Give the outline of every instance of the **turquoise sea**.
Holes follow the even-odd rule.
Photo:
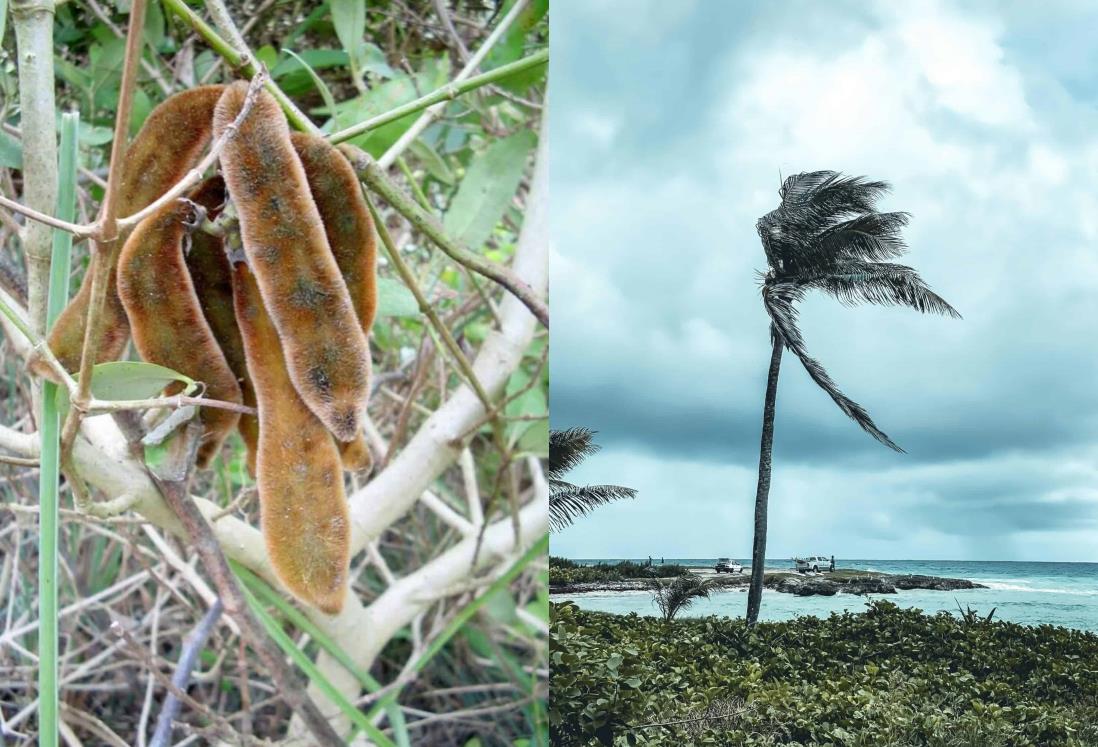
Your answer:
[[[861,611],[869,599],[884,598],[904,607],[916,607],[930,613],[944,610],[957,615],[959,607],[970,607],[986,615],[994,608],[994,618],[1031,625],[1050,624],[1098,632],[1098,563],[982,561],[852,560],[837,559],[837,568],[870,570],[893,574],[917,574],[968,579],[990,588],[948,592],[923,590],[900,591],[895,594],[861,596],[842,594],[806,597],[764,590],[760,618],[766,620],[783,620],[807,614],[825,617],[832,612]],[[634,612],[643,615],[657,614],[648,593],[642,592],[598,592],[575,595],[553,595],[554,602],[572,598],[582,608],[623,614]],[[708,600],[700,599],[683,614],[689,616],[724,615],[738,617],[743,615],[746,605],[746,590],[738,590],[716,593]],[[687,559],[665,558],[665,562],[700,568],[712,568],[716,559]],[[767,559],[766,569],[783,569],[792,567],[789,559]],[[583,564],[617,563],[619,559],[576,560]],[[747,559],[739,559],[747,567]]]

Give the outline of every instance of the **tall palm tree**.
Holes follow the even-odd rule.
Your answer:
[[[633,498],[637,492],[633,489],[615,485],[578,486],[563,480],[564,476],[589,456],[597,452],[600,447],[592,441],[596,432],[586,428],[571,428],[563,430],[555,430],[550,433],[548,474],[550,486],[549,504],[551,530],[558,531],[569,526],[579,517],[586,514],[599,505],[623,498]]]
[[[778,193],[782,204],[759,220],[757,227],[769,266],[762,282],[762,299],[770,318],[772,349],[765,397],[756,501],[751,583],[748,596],[747,623],[753,625],[757,621],[762,595],[776,392],[783,348],[796,355],[814,382],[829,394],[840,410],[881,443],[899,452],[904,451],[878,428],[864,408],[843,394],[818,361],[809,356],[798,325],[797,303],[811,290],[824,291],[848,306],[863,303],[909,306],[923,313],[938,313],[960,319],[960,314],[942,298],[931,291],[912,268],[886,261],[901,256],[907,249],[900,232],[910,216],[902,212],[877,212],[875,201],[890,189],[889,183],[858,177],[846,177],[834,171],[815,171],[788,176]]]

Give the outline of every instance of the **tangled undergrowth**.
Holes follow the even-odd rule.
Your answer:
[[[107,294],[107,331],[98,359],[132,358],[158,362],[204,384],[203,396],[259,411],[199,408],[206,436],[189,492],[214,507],[215,530],[248,540],[224,545],[247,589],[306,659],[314,661],[396,744],[546,744],[548,579],[545,561],[534,556],[489,595],[480,593],[518,561],[540,521],[537,499],[547,439],[547,331],[516,311],[506,289],[436,250],[430,231],[384,200],[375,200],[397,258],[378,252],[357,166],[322,137],[289,131],[280,105],[260,92],[237,134],[199,184],[137,226],[119,248],[118,294]],[[104,517],[75,506],[69,484],[63,482],[60,557],[61,730],[86,744],[149,744],[174,672],[185,652],[198,655],[172,740],[202,744],[234,733],[243,744],[284,739],[294,714],[229,614],[220,616],[204,644],[187,643],[218,596],[206,570],[145,495]],[[228,6],[276,87],[328,133],[357,124],[440,88],[454,77],[511,6],[447,11],[427,2],[390,5],[261,3]],[[444,103],[440,116],[396,158],[389,177],[454,240],[496,266],[516,263],[527,212],[542,209],[534,188],[534,153],[544,100],[544,66]],[[232,67],[167,3],[150,3],[132,119],[132,143],[119,217],[147,206],[197,162],[240,111],[250,73]],[[0,464],[0,731],[13,744],[36,743],[37,558],[37,470],[11,462]],[[77,222],[93,222],[103,201],[127,15],[93,3],[58,4],[54,24],[58,107],[81,110]],[[13,33],[0,40],[0,185],[5,196],[25,196]],[[26,343],[8,326],[0,341],[0,436],[34,432]],[[79,240],[74,249],[72,286],[82,288],[50,342],[67,371],[79,369],[91,251]],[[478,67],[490,71],[545,47],[547,3],[530,2]],[[28,302],[20,215],[4,213],[0,222],[0,289],[15,306]],[[243,530],[262,525],[277,578],[305,604],[295,605],[245,570],[257,547]],[[376,159],[390,150],[420,115],[415,111],[345,141]],[[303,250],[298,231],[331,254],[320,269],[293,262],[264,266],[264,252]],[[412,500],[386,501],[406,487],[408,453],[420,456],[425,482]],[[493,405],[481,410],[460,356],[470,359]],[[99,476],[89,478],[95,502],[119,500]],[[366,8],[360,29],[331,6]],[[249,122],[277,128],[273,141],[248,135]],[[509,368],[496,370],[476,357],[484,347]],[[286,207],[306,194],[314,211]],[[357,661],[334,662],[331,643]],[[397,697],[395,710],[378,691],[382,684]],[[268,172],[262,189],[253,184],[259,166]],[[370,534],[351,538],[355,518]],[[156,126],[164,111],[174,126]],[[280,314],[292,302],[300,314]]]
[[[658,618],[586,612],[569,603],[552,605],[552,693],[550,716],[553,745],[701,744],[986,747],[990,745],[1068,745],[1084,747],[1098,743],[1098,635],[1049,625],[1034,627],[973,617],[966,621],[943,612],[933,616],[878,600],[862,613],[833,614],[825,620],[807,615],[787,622],[765,622],[749,630],[741,619],[712,617],[664,622]]]

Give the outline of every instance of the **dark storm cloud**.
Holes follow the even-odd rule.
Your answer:
[[[810,499],[828,516],[855,515],[828,528],[845,545],[912,557],[980,556],[992,552],[1062,557],[1094,542],[1098,475],[1064,473],[1062,464],[1098,453],[1098,156],[1098,85],[1079,70],[1098,55],[1092,5],[971,3],[652,3],[623,19],[619,5],[602,0],[558,12],[554,48],[553,289],[552,426],[584,425],[600,430],[601,466],[628,470],[616,479],[638,487],[654,511],[674,506],[659,531],[692,534],[692,523],[723,505],[712,539],[750,517],[769,345],[756,272],[766,268],[754,221],[776,205],[779,174],[825,167],[892,181],[883,209],[911,211],[906,262],[964,314],[964,321],[919,316],[909,309],[846,308],[816,293],[800,305],[807,348],[908,454],[890,453],[844,417],[789,353],[782,360],[775,434],[774,510]],[[647,536],[649,517],[623,509],[554,540],[581,539],[590,557],[613,525],[616,537]],[[1011,534],[1029,531],[1060,537],[1039,548],[1009,543]],[[805,528],[794,513],[774,536],[792,543]]]

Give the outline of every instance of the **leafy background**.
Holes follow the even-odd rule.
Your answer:
[[[389,110],[446,84],[463,65],[462,47],[473,52],[512,3],[398,1],[394,2],[267,0],[228,4],[250,45],[280,87],[328,133]],[[62,678],[69,677],[61,697],[68,708],[92,715],[127,744],[142,744],[162,691],[151,686],[146,665],[107,632],[112,619],[128,620],[157,668],[170,673],[182,640],[204,611],[183,577],[162,563],[164,551],[133,516],[96,521],[66,510],[61,535]],[[545,743],[547,570],[537,562],[509,587],[496,594],[402,696],[412,741],[471,744]],[[408,151],[395,176],[442,220],[448,233],[497,262],[508,263],[514,254],[544,99],[545,65],[454,100]],[[55,19],[57,110],[79,109],[81,117],[77,221],[91,221],[102,199],[122,62],[128,1],[75,0],[57,5]],[[383,463],[459,383],[414,299],[381,256],[380,316],[370,341],[379,385],[370,404],[371,417],[391,444],[390,454],[374,458]],[[33,704],[35,632],[24,628],[36,619],[35,469],[0,464],[0,711],[7,722]],[[261,737],[278,737],[290,714],[228,628],[221,626],[202,652],[199,679],[189,692],[213,713],[229,717],[235,729]],[[130,134],[166,95],[198,84],[231,80],[232,70],[159,1],[148,4],[145,41]],[[402,221],[390,215],[386,224],[433,306],[467,354],[491,331],[500,291],[435,252]],[[547,335],[542,330],[508,385],[506,440],[510,460],[547,455]],[[0,187],[7,196],[22,192],[15,34],[0,20]],[[453,530],[419,506],[384,535],[378,550],[396,575],[417,568],[453,540]],[[234,437],[211,471],[201,476],[192,491],[256,520],[258,510],[240,439]],[[483,73],[548,46],[548,1],[534,0],[479,67]],[[9,425],[28,422],[30,391],[22,365],[5,338],[0,344],[0,418]],[[485,425],[471,443],[488,513],[504,513],[502,457]],[[382,683],[396,678],[415,640],[437,628],[447,612],[442,605],[431,618],[390,642],[372,673]],[[21,293],[23,259],[16,233],[22,220],[5,213],[0,224],[0,281],[15,297]],[[351,140],[376,157],[392,145],[417,117],[415,113]],[[356,557],[354,591],[368,601],[385,587],[376,565]],[[461,506],[460,474],[452,470],[435,487],[446,502]],[[87,267],[87,247],[77,243],[70,288],[74,291]],[[104,736],[74,716],[67,721],[90,745]],[[34,720],[25,716],[11,728],[34,743]],[[287,626],[305,652],[315,654],[316,642]],[[199,727],[208,717],[184,710],[183,718]],[[167,547],[187,558],[186,548],[166,537]],[[72,505],[63,486],[62,506]]]

